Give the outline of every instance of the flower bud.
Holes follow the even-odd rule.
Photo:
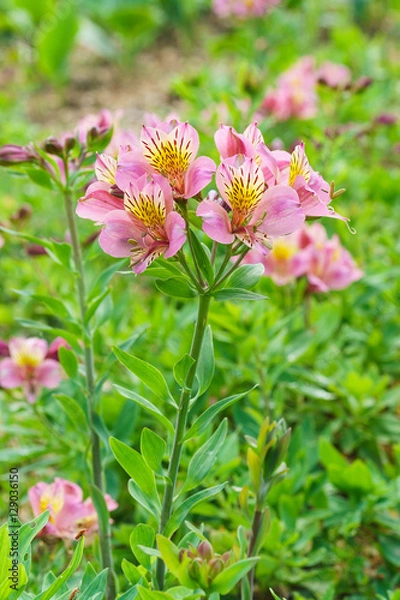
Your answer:
[[[15,164],[21,164],[33,161],[36,157],[34,153],[27,147],[12,144],[8,144],[0,147],[0,166],[7,166]]]
[[[76,138],[72,136],[69,136],[65,138],[64,143],[64,148],[66,152],[67,153],[73,149],[75,147],[76,143]]]
[[[203,561],[201,559],[197,558],[192,561],[192,563],[188,566],[188,570],[190,577],[197,581],[200,578],[201,574],[201,566]]]
[[[43,147],[44,151],[50,154],[58,156],[62,156],[64,151],[63,147],[58,140],[54,137],[48,137],[43,144]]]
[[[213,549],[210,543],[206,540],[204,540],[198,545],[197,549],[197,553],[199,557],[206,560],[210,560],[213,556],[214,554]]]
[[[20,223],[30,218],[32,214],[32,209],[30,205],[28,204],[23,204],[16,212],[11,215],[10,220],[15,223]]]
[[[371,77],[363,76],[362,76],[354,83],[353,88],[353,93],[357,93],[361,92],[365,90],[373,83],[373,79]]]
[[[209,576],[211,581],[224,570],[225,566],[224,562],[221,557],[218,557],[211,559],[208,564],[209,568]]]

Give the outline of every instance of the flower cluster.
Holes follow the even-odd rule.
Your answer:
[[[130,257],[133,271],[141,274],[154,259],[163,254],[167,258],[176,255],[186,241],[188,225],[183,208],[187,200],[194,197],[200,201],[196,212],[203,222],[204,232],[214,241],[228,245],[236,240],[245,250],[254,249],[267,255],[272,238],[290,234],[301,227],[306,217],[326,216],[344,219],[330,207],[332,193],[329,185],[309,164],[303,144],[299,144],[292,153],[271,150],[265,145],[263,137],[256,124],[251,124],[242,135],[229,126],[221,126],[214,137],[221,159],[218,169],[210,158],[204,156],[196,158],[199,146],[199,136],[191,125],[173,119],[153,127],[144,127],[138,146],[128,149],[121,147],[117,160],[106,153],[98,155],[95,167],[97,181],[91,184],[77,206],[77,214],[103,225],[99,242],[104,251],[115,257]],[[210,182],[215,170],[218,192],[210,192],[203,201],[200,193]]]
[[[0,363],[0,385],[4,388],[22,388],[29,403],[33,403],[43,387],[53,389],[59,385],[62,375],[61,367],[58,361],[58,351],[61,346],[68,347],[67,342],[61,338],[56,338],[49,346],[45,340],[36,337],[28,338],[15,337],[10,340],[9,345],[1,341],[0,355],[6,357]]]
[[[249,262],[262,263],[265,269],[265,275],[269,276],[278,285],[284,285],[304,276],[308,279],[308,292],[317,293],[323,293],[332,290],[340,290],[345,288],[362,277],[363,273],[357,266],[349,252],[342,247],[339,239],[336,235],[328,239],[326,231],[320,223],[315,223],[299,230],[288,236],[274,240],[273,247],[267,257],[254,252],[245,259]]]
[[[214,0],[213,5],[213,9],[216,15],[222,18],[231,17],[245,18],[255,16],[259,17],[265,15],[272,8],[280,3],[280,0]]]
[[[40,531],[41,536],[48,535],[64,539],[74,539],[82,529],[88,535],[98,530],[98,518],[91,498],[83,499],[83,491],[79,485],[57,477],[52,484],[40,482],[28,490],[29,500],[35,517],[48,510],[50,514],[48,524]],[[115,510],[118,506],[116,501],[106,494],[105,499],[107,507],[109,511]]]
[[[327,61],[317,68],[313,56],[304,56],[278,78],[275,89],[268,90],[259,111],[260,116],[271,115],[278,121],[284,121],[291,118],[308,119],[316,116],[318,105],[317,84],[322,83],[332,88],[345,89],[351,84],[351,71],[344,65]]]

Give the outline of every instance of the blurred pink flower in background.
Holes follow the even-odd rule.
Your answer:
[[[58,351],[61,346],[69,347],[63,338],[56,338],[49,347],[46,341],[37,337],[27,338],[16,337],[11,339],[8,345],[8,357],[3,359],[0,363],[0,385],[4,388],[22,388],[29,403],[34,402],[42,387],[53,389],[57,387],[61,381],[62,371],[58,360]],[[1,355],[6,356],[4,347]]]
[[[332,290],[340,290],[345,288],[362,277],[364,273],[357,266],[351,254],[341,245],[339,237],[335,235],[330,239],[328,239],[325,228],[319,223],[315,223],[302,231],[299,240],[300,247],[304,248],[309,254],[309,265],[307,271],[307,276],[309,283],[309,291],[317,293],[323,293]]]
[[[235,17],[244,18],[254,16],[263,16],[272,8],[280,3],[280,0],[214,0],[213,5],[213,9],[216,15],[222,18],[234,16]]]
[[[48,523],[40,532],[39,536],[50,535],[65,539],[74,539],[83,528],[89,534],[95,532],[98,528],[98,522],[96,512],[91,498],[83,499],[83,491],[80,486],[67,480],[56,478],[52,484],[40,482],[28,490],[29,500],[35,517],[49,509],[50,515]],[[106,493],[105,498],[107,507],[109,511],[115,510],[119,505]]]
[[[278,78],[275,89],[268,90],[259,111],[262,116],[267,116],[271,115],[278,121],[284,121],[291,118],[306,119],[314,117],[317,112],[318,97],[316,91],[317,75],[314,58],[310,56],[304,56]]]
[[[337,88],[344,89],[350,85],[352,78],[351,70],[343,64],[326,61],[319,68],[317,72],[317,77],[318,81],[332,88]]]
[[[272,279],[279,286],[285,285],[303,276],[308,278],[308,292],[323,293],[332,290],[340,290],[345,288],[362,277],[363,273],[357,266],[349,252],[343,248],[337,235],[335,235],[329,240],[325,229],[319,222],[308,226],[304,225],[302,228],[290,235],[273,239],[271,252],[266,256],[254,251],[250,252],[244,261],[248,263],[262,263],[265,269],[264,273]]]

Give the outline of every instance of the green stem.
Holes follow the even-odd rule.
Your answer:
[[[188,373],[184,387],[182,390],[179,405],[172,450],[165,487],[159,528],[159,532],[163,533],[166,525],[171,515],[174,495],[179,468],[184,436],[186,431],[187,418],[189,407],[192,389],[194,383],[198,361],[207,324],[211,296],[207,295],[200,295],[199,300],[197,318],[192,340],[190,355],[195,361]],[[156,570],[156,575],[158,587],[162,591],[164,584],[165,570],[165,566],[162,560],[158,558]]]
[[[64,191],[65,208],[70,235],[74,262],[76,271],[76,282],[83,336],[87,394],[87,407],[88,419],[91,437],[92,455],[92,475],[95,486],[104,494],[103,472],[102,468],[100,439],[94,427],[95,411],[94,407],[95,397],[95,376],[93,340],[89,324],[85,323],[86,317],[86,290],[81,247],[76,224],[72,192],[67,186]],[[108,567],[107,600],[115,600],[115,579],[112,556],[110,527],[108,526],[106,531],[99,530],[100,546],[103,569]],[[99,524],[103,521],[98,514]]]
[[[187,237],[189,245],[190,250],[200,286],[201,289],[203,289],[204,285],[203,277],[199,266],[197,260],[193,245],[192,234],[190,227],[188,208],[187,204],[185,202],[184,207],[184,217],[187,227],[186,226],[187,232]]]
[[[216,282],[213,287],[213,289],[219,286],[222,282],[226,280],[229,276],[240,264],[242,262],[246,255],[250,250],[251,249],[246,247],[246,249],[242,252],[238,258],[229,270],[218,280]]]
[[[224,258],[217,273],[215,277],[215,281],[218,281],[218,279],[222,274],[232,255],[232,247],[228,246],[226,249],[225,257]],[[212,287],[215,287],[215,283],[214,286]]]
[[[260,530],[262,526],[264,516],[264,512],[256,505],[252,523],[249,546],[247,554],[249,558],[253,557],[255,553],[255,546],[257,541],[260,534]],[[255,566],[250,571],[248,575],[248,580],[250,589],[249,592],[249,599],[252,600],[254,595],[254,586]],[[242,584],[242,598],[243,596],[244,587]]]

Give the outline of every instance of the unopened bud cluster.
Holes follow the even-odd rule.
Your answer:
[[[179,555],[179,559],[181,563],[186,563],[189,576],[201,589],[208,589],[211,585],[213,581],[222,571],[235,562],[233,552],[229,551],[222,554],[215,553],[210,543],[205,540],[200,543],[196,548],[192,546],[188,549],[181,549]]]

